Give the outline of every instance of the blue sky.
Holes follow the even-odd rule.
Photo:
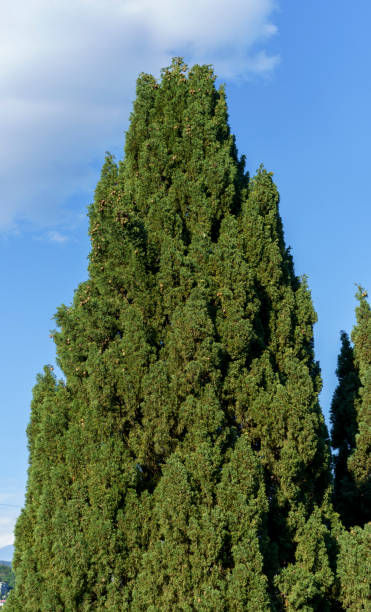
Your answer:
[[[352,3],[339,0],[300,2],[292,0],[180,0],[176,3],[168,0],[67,0],[59,4],[45,0],[5,0],[0,27],[0,129],[0,191],[1,349],[0,548],[12,543],[14,522],[23,502],[27,467],[27,444],[25,431],[29,418],[31,394],[36,375],[46,363],[55,363],[54,347],[48,331],[55,326],[52,318],[59,304],[71,302],[75,286],[86,278],[88,247],[86,208],[92,197],[106,149],[121,157],[138,72],[158,73],[176,55],[183,55],[188,63],[211,63],[226,86],[231,124],[240,153],[246,154],[248,168],[252,174],[261,162],[274,173],[281,196],[281,208],[287,244],[291,245],[297,274],[307,274],[319,321],[315,327],[316,354],[321,363],[324,387],[320,402],[326,416],[336,382],[335,374],[340,329],[350,331],[354,323],[355,282],[371,290],[370,241],[371,211],[369,180],[371,131],[369,113],[371,102],[369,25],[371,10],[368,0]]]

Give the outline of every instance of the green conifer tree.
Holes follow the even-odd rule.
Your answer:
[[[370,458],[371,432],[371,317],[366,293],[360,286],[357,293],[359,304],[356,310],[356,324],[352,332],[353,348],[346,333],[341,334],[342,345],[338,360],[337,374],[339,382],[334,394],[331,408],[332,436],[332,446],[338,452],[334,459],[335,470],[334,505],[344,525],[349,531],[342,529],[338,536],[338,548],[337,571],[339,590],[339,600],[345,610],[368,610],[370,598],[370,555],[371,481],[371,462]]]
[[[336,373],[339,381],[334,393],[331,406],[331,414],[330,418],[332,423],[331,438],[332,447],[338,452],[334,457],[334,508],[340,514],[343,524],[347,527],[359,523],[360,498],[353,477],[348,467],[348,460],[355,447],[355,439],[357,431],[357,422],[356,405],[360,383],[358,371],[354,362],[354,353],[348,336],[345,332],[341,332],[341,346]]]
[[[360,384],[359,391],[359,398],[356,404],[358,430],[355,441],[355,448],[347,463],[361,495],[363,511],[363,521],[371,521],[371,311],[366,291],[359,287],[357,294],[359,305],[356,309],[356,324],[352,332],[352,338],[354,345],[355,362],[359,373]]]
[[[315,317],[306,284],[294,275],[291,257],[285,248],[276,189],[269,174],[262,169],[250,184],[229,129],[224,91],[215,89],[215,78],[209,66],[189,69],[177,58],[158,83],[151,75],[140,75],[124,156],[118,167],[108,154],[90,211],[91,250],[88,281],[78,287],[71,308],[61,307],[56,316],[59,331],[55,333],[58,362],[66,378],[66,384],[51,383],[50,399],[42,410],[60,427],[60,444],[50,459],[59,469],[43,482],[49,501],[46,513],[41,496],[33,493],[33,480],[46,469],[30,455],[29,492],[24,513],[17,529],[17,573],[15,593],[8,610],[18,610],[28,580],[38,584],[39,603],[25,604],[22,610],[129,610],[135,611],[325,610],[330,607],[333,579],[330,548],[329,459],[327,433],[318,404],[319,370],[314,360],[312,327]],[[39,409],[39,402],[32,407],[32,421]],[[30,433],[30,448],[36,434]]]
[[[16,546],[13,564],[17,578],[16,587],[8,599],[7,608],[20,611],[25,610],[61,610],[61,601],[55,588],[56,580],[64,579],[58,573],[53,562],[54,555],[52,549],[58,540],[58,532],[54,527],[54,510],[58,505],[63,507],[66,496],[65,486],[66,480],[64,453],[64,436],[67,427],[68,415],[65,409],[66,388],[62,382],[57,383],[52,372],[53,368],[49,366],[44,368],[44,374],[39,376],[34,389],[31,407],[31,420],[27,430],[29,443],[29,473],[25,506],[17,522],[15,533]]]
[[[356,310],[357,322],[352,332],[353,348],[345,331],[341,335],[342,345],[338,360],[337,374],[339,382],[334,394],[331,407],[332,439],[332,447],[338,451],[334,458],[335,471],[334,492],[334,508],[340,514],[343,524],[348,528],[355,525],[361,526],[371,518],[371,461],[370,457],[371,443],[371,324],[370,308],[364,290],[359,288],[357,295],[360,303]]]
[[[269,551],[265,570],[278,591],[278,607],[282,602],[286,609],[327,610],[331,605],[333,586],[333,567],[335,551],[331,536],[333,513],[330,502],[331,480],[329,465],[329,444],[327,431],[318,401],[321,382],[318,364],[314,360],[312,327],[316,319],[306,281],[295,276],[291,256],[285,246],[281,220],[278,209],[279,197],[270,173],[261,168],[251,183],[242,218],[246,258],[249,268],[255,271],[254,299],[259,303],[253,318],[257,338],[245,364],[239,360],[230,367],[226,385],[232,408],[243,431],[247,432],[264,468],[269,505],[268,521]]]

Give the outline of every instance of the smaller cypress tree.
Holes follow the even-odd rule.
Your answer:
[[[360,493],[362,503],[363,519],[368,522],[371,518],[371,311],[366,292],[360,286],[356,295],[360,305],[356,308],[357,323],[352,332],[352,338],[354,345],[355,359],[360,378],[359,399],[356,404],[358,429],[356,436],[354,451],[349,459],[348,464]]]
[[[341,335],[341,345],[336,372],[338,379],[338,383],[333,396],[331,407],[330,420],[332,425],[331,436],[332,447],[339,452],[334,457],[334,491],[333,498],[335,510],[340,514],[343,524],[348,527],[353,524],[355,512],[359,502],[355,483],[352,475],[348,467],[348,460],[355,447],[355,441],[357,430],[357,420],[356,405],[360,383],[358,374],[354,359],[354,352],[347,334],[342,330]]]
[[[292,258],[285,244],[282,223],[279,212],[279,194],[270,174],[262,166],[255,177],[250,181],[248,198],[244,204],[242,219],[247,268],[254,271],[254,285],[253,298],[245,309],[252,319],[254,333],[247,360],[242,351],[230,366],[224,387],[226,399],[232,395],[232,408],[238,425],[247,433],[263,467],[269,506],[267,519],[269,547],[265,555],[265,570],[268,577],[273,606],[290,610],[329,610],[332,606],[334,578],[332,568],[334,560],[331,526],[333,515],[329,497],[331,486],[329,435],[318,402],[321,381],[318,363],[314,360],[313,327],[316,318],[306,280],[295,276]]]
[[[29,453],[29,477],[26,495],[26,504],[17,522],[15,533],[16,544],[14,562],[16,577],[16,585],[7,602],[7,610],[14,612],[45,610],[63,610],[58,590],[53,586],[62,582],[55,560],[55,543],[59,541],[60,531],[55,522],[55,516],[58,508],[64,508],[66,499],[65,495],[66,479],[65,463],[63,459],[64,436],[67,426],[66,396],[67,392],[63,382],[57,382],[50,366],[45,366],[43,375],[38,375],[31,406],[31,420],[27,429]]]
[[[371,315],[366,292],[360,287],[357,293],[359,304],[356,310],[357,323],[352,332],[353,349],[346,333],[341,333],[342,344],[337,367],[338,385],[334,393],[331,407],[332,439],[332,447],[339,452],[334,459],[335,468],[334,499],[335,510],[339,513],[345,526],[362,525],[370,519],[371,499],[371,461],[370,457],[371,441]]]

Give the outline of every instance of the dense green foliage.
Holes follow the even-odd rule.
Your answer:
[[[371,523],[367,523],[363,529],[357,526],[349,532],[344,531],[339,539],[340,547],[340,551],[338,563],[338,571],[341,587],[340,600],[346,610],[353,612],[367,611],[370,610],[371,592],[370,570],[371,566]]]
[[[72,307],[61,306],[56,316],[58,331],[54,332],[58,361],[66,380],[57,382],[49,366],[35,386],[28,432],[30,460],[26,505],[16,526],[16,588],[6,608],[14,612],[108,610],[159,611],[336,610],[336,517],[332,511],[329,439],[318,402],[321,380],[313,349],[314,313],[306,281],[297,277],[283,236],[278,194],[271,175],[262,168],[250,181],[229,130],[224,89],[216,90],[212,69],[199,65],[189,70],[177,59],[158,82],[150,75],[140,75],[123,161],[118,164],[108,154],[90,211],[91,249],[88,280],[77,287]],[[355,597],[352,587],[343,586],[343,602]],[[361,481],[360,458],[355,457],[353,470]],[[363,436],[358,448],[366,448]]]
[[[0,563],[0,582],[7,582],[12,589],[14,586],[15,577],[11,567],[7,565],[4,565]]]

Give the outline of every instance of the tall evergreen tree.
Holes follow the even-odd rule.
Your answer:
[[[360,379],[359,398],[356,405],[358,431],[356,435],[355,448],[348,462],[349,468],[352,473],[361,495],[365,521],[371,521],[371,311],[366,292],[360,286],[357,293],[359,304],[356,310],[356,325],[352,332],[352,338],[354,345],[355,360]]]
[[[344,525],[350,531],[343,529],[338,538],[338,548],[337,571],[339,587],[339,599],[345,610],[368,610],[370,599],[370,575],[371,513],[371,409],[371,315],[366,293],[360,286],[357,293],[359,304],[356,310],[356,324],[352,332],[353,348],[345,331],[341,335],[342,345],[338,360],[337,374],[339,382],[334,394],[331,407],[332,437],[332,447],[338,451],[334,458],[335,475],[334,490],[334,505]]]
[[[341,346],[336,373],[339,381],[332,400],[330,418],[332,424],[331,437],[332,447],[338,452],[334,457],[334,508],[340,514],[343,524],[347,527],[359,523],[360,500],[354,479],[348,467],[348,460],[355,447],[355,441],[357,430],[357,420],[356,405],[360,383],[358,371],[354,362],[354,353],[348,336],[345,332],[341,332]]]
[[[44,374],[39,376],[34,389],[31,407],[31,420],[27,430],[29,443],[29,473],[26,496],[26,504],[17,522],[15,533],[17,544],[13,564],[16,569],[17,580],[15,589],[11,594],[7,607],[15,610],[30,609],[55,610],[62,609],[55,588],[56,581],[63,580],[53,562],[54,555],[52,550],[58,540],[58,531],[54,530],[53,511],[57,504],[62,507],[68,496],[65,490],[66,478],[64,452],[64,435],[66,431],[68,419],[65,398],[67,391],[63,383],[57,383],[52,372],[52,366],[44,367]]]
[[[339,382],[334,394],[331,407],[331,418],[332,428],[331,435],[333,448],[338,451],[334,458],[335,471],[334,494],[334,508],[340,514],[343,524],[348,528],[355,525],[362,525],[371,519],[371,461],[370,456],[371,440],[371,317],[365,291],[360,287],[357,294],[360,303],[356,310],[357,322],[352,332],[353,348],[346,333],[341,333],[342,345],[338,360],[337,374]]]
[[[56,318],[59,329],[55,334],[58,362],[66,377],[66,384],[49,381],[48,402],[41,398],[32,407],[31,422],[55,423],[52,439],[30,429],[30,469],[27,503],[17,529],[16,589],[8,610],[162,610],[327,610],[331,604],[333,577],[330,545],[329,460],[327,433],[318,404],[319,368],[314,360],[312,327],[315,317],[305,281],[297,278],[285,244],[278,209],[278,195],[270,174],[262,168],[250,184],[228,126],[224,89],[216,90],[214,72],[207,66],[188,68],[177,58],[158,83],[151,75],[140,75],[124,156],[118,167],[108,154],[90,211],[91,250],[88,281],[78,287],[71,307],[60,307]],[[22,598],[31,583],[39,585],[31,604]],[[42,494],[34,483],[46,471],[49,460],[55,467],[42,482]],[[36,459],[31,448],[40,436],[44,445]]]
[[[285,246],[281,220],[278,211],[279,197],[270,173],[261,169],[250,185],[248,198],[244,207],[242,219],[246,257],[249,268],[254,270],[254,295],[260,305],[254,316],[254,328],[258,331],[254,349],[250,352],[247,363],[237,362],[230,368],[226,383],[226,390],[233,389],[230,400],[238,422],[247,433],[264,466],[267,495],[270,501],[268,515],[269,551],[266,572],[272,578],[286,609],[329,609],[332,600],[334,551],[331,542],[330,527],[333,519],[330,498],[329,444],[327,431],[318,401],[321,382],[318,364],[314,359],[313,344],[313,325],[316,319],[306,281],[295,276],[291,255]]]

